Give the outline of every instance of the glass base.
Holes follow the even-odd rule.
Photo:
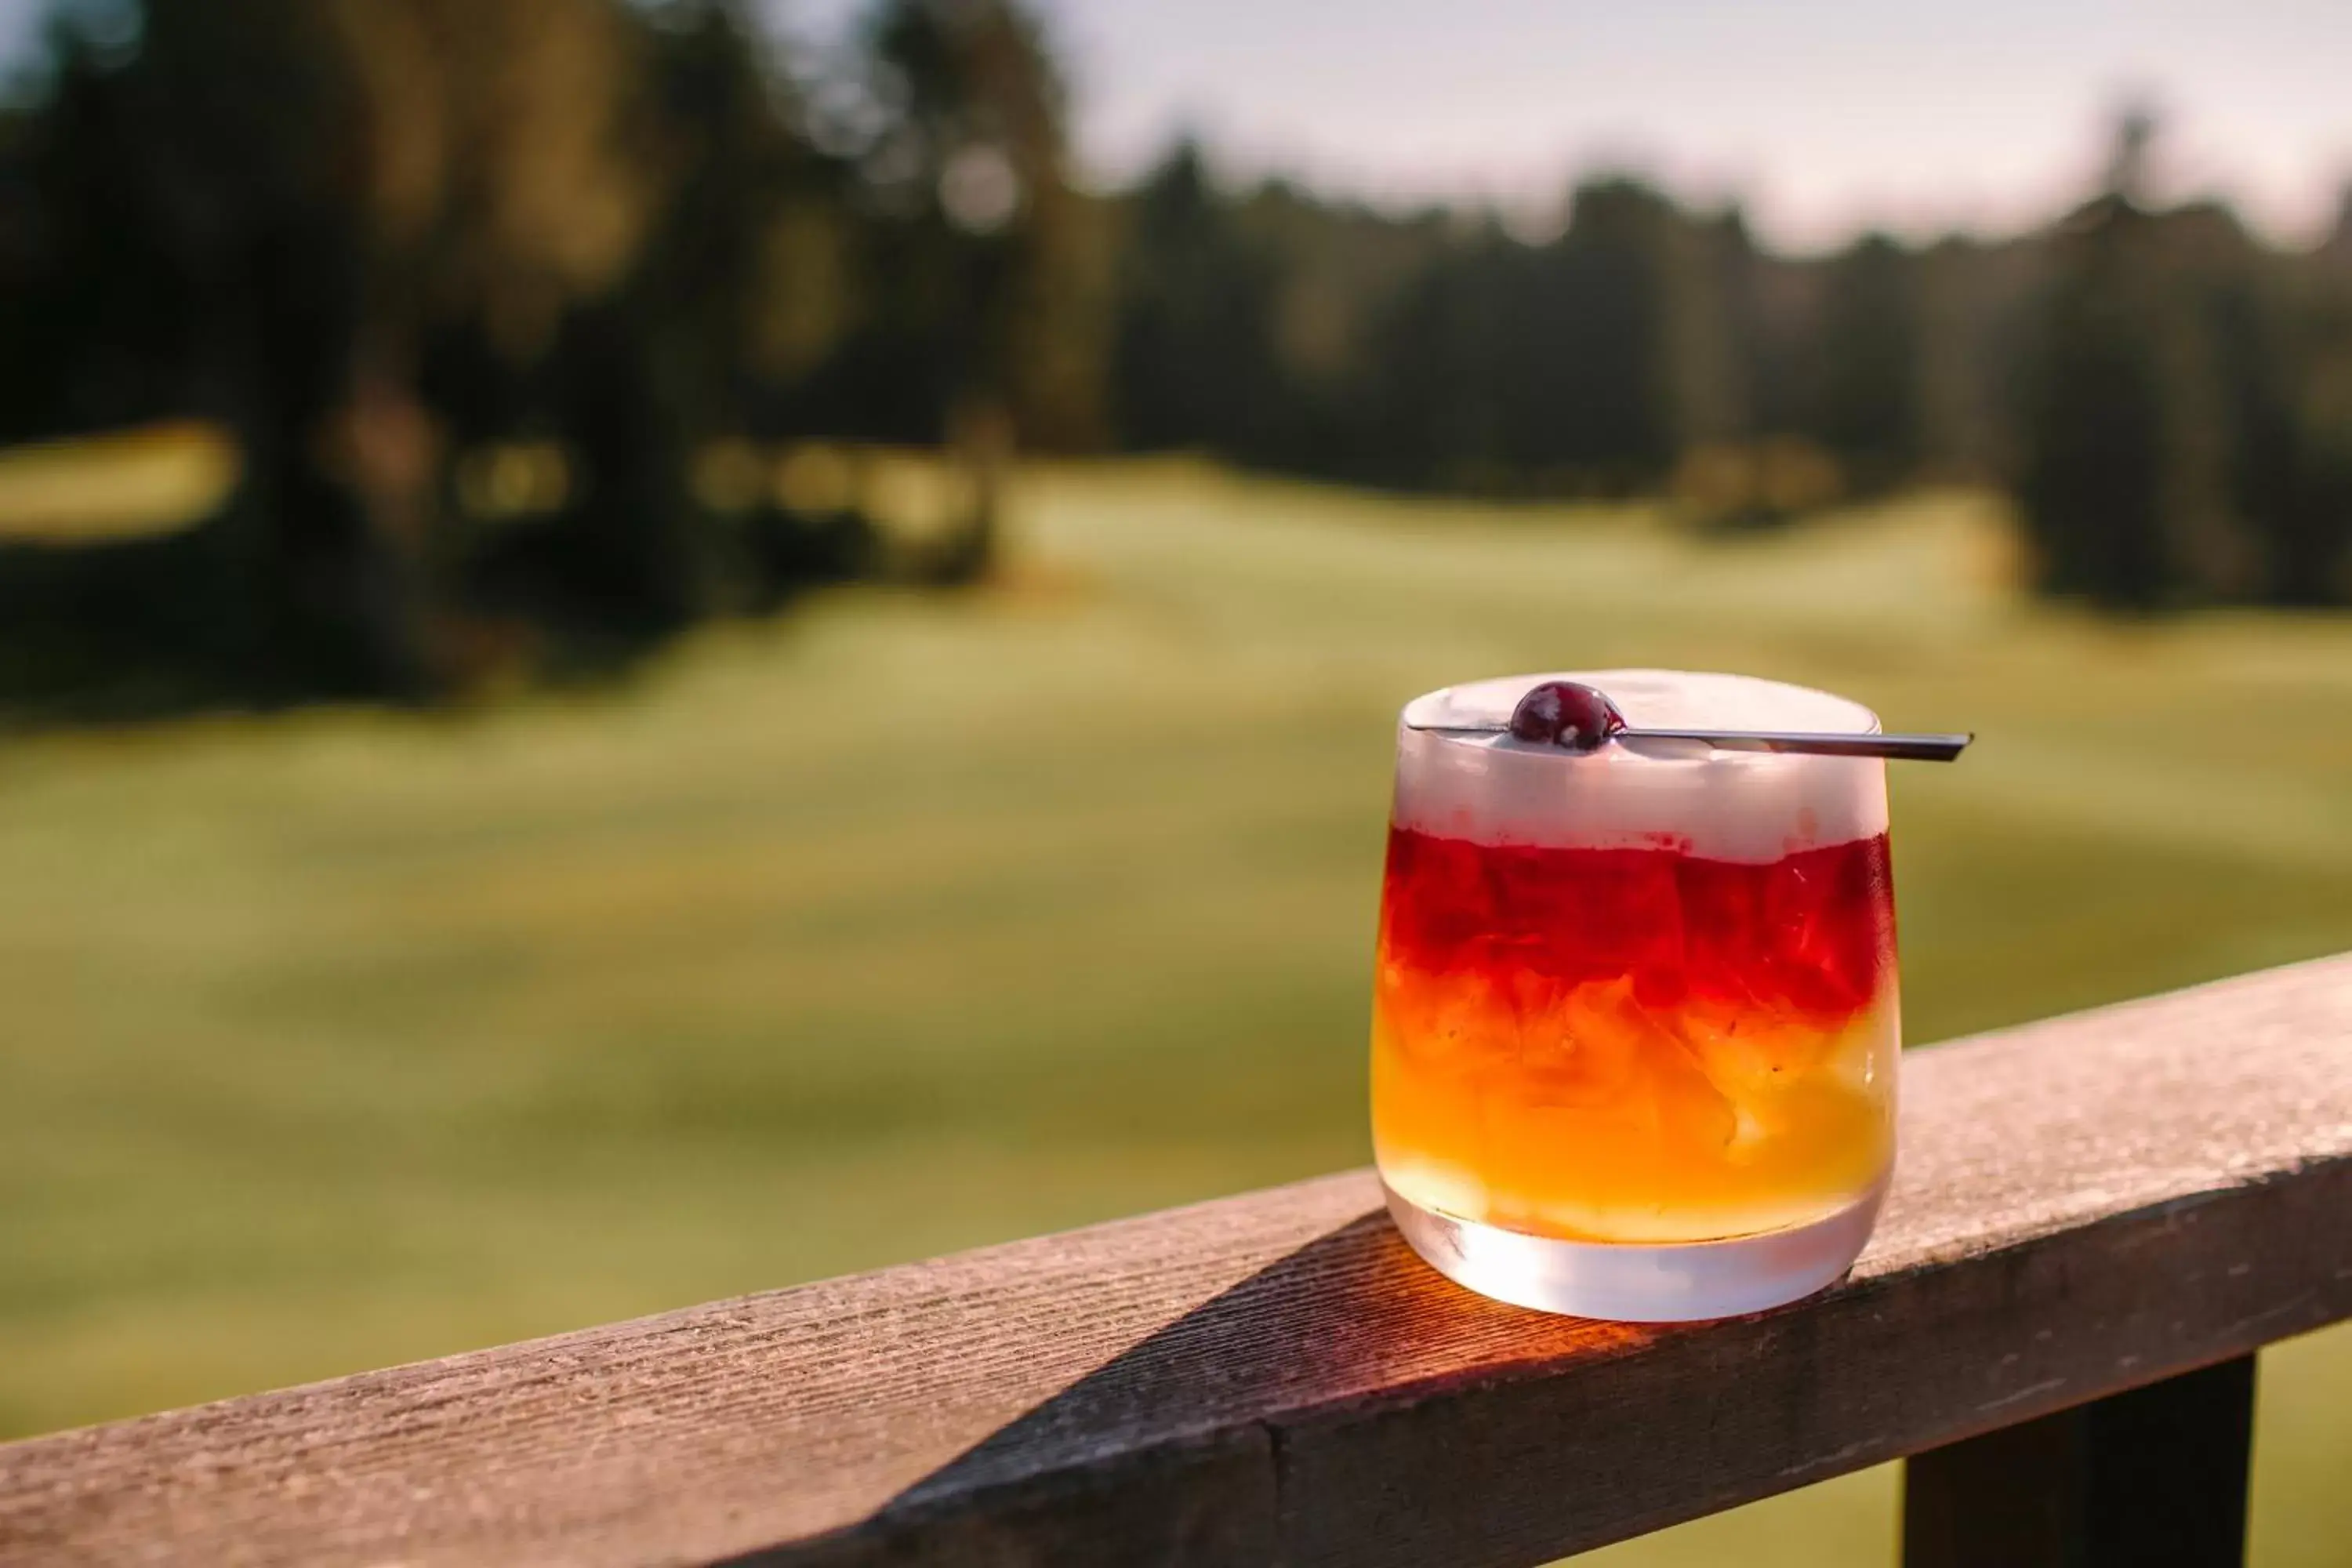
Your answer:
[[[1774,1232],[1710,1242],[1653,1245],[1580,1242],[1533,1236],[1443,1215],[1416,1205],[1383,1185],[1389,1209],[1404,1238],[1423,1259],[1460,1285],[1500,1301],[1544,1311],[1597,1319],[1643,1322],[1698,1321],[1739,1315],[1783,1305],[1823,1289],[1843,1275],[1862,1251],[1875,1221],[1887,1184],[1884,1179],[1856,1202],[1820,1220]]]

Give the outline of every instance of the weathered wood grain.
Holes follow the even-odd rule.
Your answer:
[[[886,1271],[0,1448],[0,1558],[12,1563],[1531,1563],[2152,1382],[2352,1314],[2352,959],[2333,960],[1915,1053],[1906,1060],[1901,1169],[1879,1236],[1848,1283],[1796,1308],[1714,1325],[1646,1329],[1540,1317],[1471,1298],[1415,1262],[1379,1215],[1375,1184],[1360,1173]]]

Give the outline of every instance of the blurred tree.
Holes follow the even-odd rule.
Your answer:
[[[1676,248],[1685,219],[1661,195],[1628,178],[1612,178],[1580,184],[1570,198],[1569,228],[1541,257],[1533,290],[1522,295],[1505,344],[1507,449],[1512,458],[1537,468],[1572,471],[1603,489],[1622,492],[1656,486],[1679,454],[1685,430],[1687,384],[1675,362],[1673,342],[1676,310],[1693,300]]]
[[[2156,128],[2149,115],[2134,110],[2118,122],[2108,191],[2076,212],[2051,240],[2051,273],[2027,416],[2021,497],[2052,588],[2130,607],[2324,593],[2332,550],[2322,489],[2324,436],[2305,425],[2315,384],[2294,310],[2291,270],[2262,250],[2226,210],[2206,203],[2158,212],[2139,204]]]
[[[1275,314],[1278,280],[1275,260],[1244,233],[1237,208],[1215,191],[1199,143],[1182,139],[1128,198],[1112,384],[1122,440],[1141,449],[1208,448],[1265,461],[1267,434],[1279,423]]]
[[[1514,321],[1520,301],[1532,294],[1533,257],[1490,223],[1481,223],[1466,235],[1455,235],[1424,264],[1381,321],[1379,346],[1381,435],[1370,475],[1392,483],[1481,490],[1504,488],[1516,477],[1504,416],[1506,342],[1524,324]]]
[[[1934,243],[1918,258],[1919,460],[1923,476],[1995,483],[2013,468],[2016,369],[2024,357],[2045,248],[2035,242],[1990,241],[1954,235]]]
[[[59,0],[51,21],[55,89],[15,135],[16,215],[0,231],[33,237],[5,259],[26,283],[0,331],[37,371],[11,382],[17,428],[98,426],[168,412],[209,414],[237,432],[247,479],[230,512],[207,530],[214,580],[197,591],[210,656],[268,683],[422,692],[447,686],[510,643],[478,611],[637,640],[741,600],[761,572],[839,570],[843,558],[753,561],[689,483],[697,449],[761,413],[789,419],[789,387],[842,333],[839,291],[777,239],[846,217],[846,173],[809,147],[773,47],[734,0],[211,0],[201,5]],[[485,531],[449,506],[454,456],[469,443],[550,442],[565,478],[544,521]],[[47,380],[37,410],[20,389]]]
[[[1716,243],[1718,289],[1722,295],[1735,363],[1725,373],[1737,389],[1740,417],[1735,429],[1748,437],[1785,437],[1805,430],[1812,411],[1813,349],[1822,312],[1819,267],[1772,254],[1757,245],[1741,214],[1735,210],[1719,221]]]
[[[2273,529],[2273,594],[2283,602],[2300,605],[2352,603],[2352,186],[2347,186],[2333,233],[2311,256],[2291,313],[2294,347],[2290,415],[2296,467],[2293,495]]]
[[[996,555],[996,479],[1016,437],[1045,446],[1087,447],[1103,440],[1109,271],[1099,226],[1067,180],[1064,89],[1038,20],[1014,0],[881,0],[866,19],[867,82],[850,116],[868,221],[862,260],[867,305],[850,374],[838,384],[850,416],[860,428],[902,440],[948,443],[973,476],[976,500],[966,528],[931,565],[931,574],[960,579],[983,573]]]
[[[1412,482],[1494,489],[1622,493],[1657,487],[1689,444],[1726,437],[1740,423],[1745,396],[1737,363],[1734,314],[1723,288],[1726,236],[1633,180],[1613,178],[1587,183],[1571,194],[1568,228],[1551,244],[1525,245],[1489,220],[1447,237],[1443,226],[1423,222],[1421,231],[1436,241],[1391,308],[1380,314],[1381,440],[1362,444],[1376,467]]]
[[[1709,521],[1774,520],[1926,476],[2013,474],[2049,587],[2132,607],[2257,596],[2313,603],[2352,597],[2352,226],[2309,257],[2267,250],[2217,205],[2152,206],[2157,120],[2136,106],[2117,121],[2105,189],[2050,233],[1909,248],[1876,235],[1825,259],[1771,255],[1734,212],[1696,212],[1626,176],[1585,180],[1547,240],[1477,209],[1383,214],[1279,180],[1225,189],[1190,141],[1119,196],[1075,190],[1053,42],[1024,0],[876,0],[842,58],[795,68],[746,0],[50,0],[47,86],[0,107],[0,435],[26,436],[194,412],[235,427],[247,464],[236,503],[197,538],[113,563],[136,589],[84,595],[0,548],[0,621],[20,645],[28,605],[76,625],[131,623],[251,685],[434,692],[534,641],[625,651],[680,626],[886,562],[845,481],[792,486],[767,443],[803,437],[945,445],[968,479],[962,525],[902,570],[940,581],[981,576],[997,556],[997,479],[1015,447],[1198,448],[1245,463],[1377,483],[1514,493],[1675,492]]]
[[[1882,490],[1916,474],[1923,456],[1923,392],[1918,259],[1884,235],[1872,234],[1831,261],[1823,279],[1823,310],[1819,330],[1814,427],[1825,447],[1838,458],[1851,487],[1864,491]]]
[[[2024,424],[2029,435],[2020,493],[2029,528],[2040,549],[2044,583],[2053,589],[2128,605],[2151,606],[2164,595],[2168,576],[2162,550],[2166,425],[2161,367],[2147,281],[2137,267],[2149,218],[2119,196],[2110,195],[2077,215],[2054,242],[2057,274],[2044,309],[2033,396]]]

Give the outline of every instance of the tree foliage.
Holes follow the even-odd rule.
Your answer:
[[[1567,193],[1559,234],[1531,237],[1478,209],[1385,214],[1277,180],[1234,184],[1188,139],[1127,192],[1088,193],[1071,178],[1066,86],[1050,37],[1022,0],[875,0],[841,58],[798,59],[737,0],[51,0],[46,84],[0,120],[0,438],[197,415],[232,429],[247,461],[239,494],[198,539],[117,552],[85,593],[67,563],[0,550],[0,605],[20,650],[35,624],[142,628],[182,664],[297,688],[436,692],[524,641],[620,648],[883,559],[854,511],[795,504],[729,455],[811,437],[946,445],[973,476],[965,529],[911,569],[939,580],[983,574],[996,553],[995,479],[1012,450],[1197,449],[1243,463],[1385,486],[1513,494],[1667,494],[1700,522],[1751,526],[1927,478],[2013,484],[2048,588],[2137,610],[2210,601],[2341,602],[2352,595],[2352,198],[2335,240],[2306,255],[2267,248],[2213,204],[2162,208],[2147,195],[2158,126],[2143,113],[2122,120],[2104,190],[2046,232],[1914,247],[1874,234],[1825,258],[1771,254],[1734,209],[1693,210],[1631,175],[1594,175]],[[521,521],[482,523],[468,453],[559,453],[562,493]]]

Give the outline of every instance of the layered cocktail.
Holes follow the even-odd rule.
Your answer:
[[[1428,1259],[1474,1289],[1528,1306],[1626,1320],[1702,1318],[1759,1309],[1810,1292],[1844,1272],[1866,1237],[1893,1161],[1898,1009],[1884,763],[1873,758],[1721,752],[1678,742],[1612,743],[1581,755],[1500,736],[1444,735],[1409,725],[1491,720],[1546,677],[1529,676],[1433,692],[1406,709],[1381,908],[1372,1037],[1372,1121],[1378,1164],[1402,1229]],[[1562,678],[1603,690],[1635,727],[1872,731],[1869,710],[1825,693],[1736,676],[1606,670]]]

